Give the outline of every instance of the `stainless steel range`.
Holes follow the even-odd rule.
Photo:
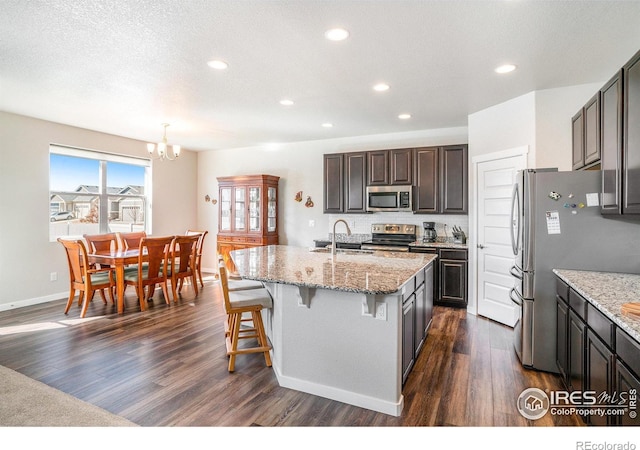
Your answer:
[[[366,250],[390,251],[409,252],[409,245],[416,240],[416,226],[405,224],[372,224],[371,230],[372,236],[371,240],[362,242],[361,249]]]

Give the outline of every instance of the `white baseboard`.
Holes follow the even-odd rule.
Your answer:
[[[4,311],[19,308],[30,306],[38,304],[50,302],[56,300],[64,299],[68,298],[68,291],[52,294],[45,296],[22,300],[8,303],[0,304],[0,311]]]

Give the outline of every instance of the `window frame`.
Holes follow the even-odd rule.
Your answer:
[[[48,193],[49,217],[51,213],[52,196],[57,195],[63,196],[68,195],[79,197],[85,196],[93,198],[97,197],[99,205],[98,216],[99,233],[109,233],[110,198],[140,199],[143,205],[144,225],[144,231],[151,235],[152,226],[151,219],[152,167],[150,159],[133,156],[110,153],[102,151],[85,149],[56,144],[49,144],[49,161],[51,161],[51,155],[57,155],[95,160],[99,161],[98,176],[98,193],[85,193],[73,191],[64,191],[52,190],[51,183],[51,167],[49,167],[49,189]],[[107,185],[108,172],[107,167],[108,163],[118,163],[144,167],[144,194],[117,194],[109,193]],[[73,235],[61,235],[53,233],[49,226],[49,239],[52,243],[59,237],[69,237]]]

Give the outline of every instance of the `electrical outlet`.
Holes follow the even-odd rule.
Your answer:
[[[387,304],[384,302],[376,302],[375,307],[375,318],[379,320],[386,320],[387,316]]]
[[[310,227],[315,227],[315,220],[309,220],[308,225]]]
[[[51,272],[50,275],[50,281],[52,282],[57,281],[57,272]]]

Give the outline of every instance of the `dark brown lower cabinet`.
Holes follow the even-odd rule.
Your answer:
[[[640,378],[627,368],[625,364],[618,358],[615,361],[615,377],[614,381],[618,392],[625,392],[630,394],[628,400],[631,407],[636,407],[635,411],[639,412],[640,406],[638,403],[638,396],[640,392]],[[618,419],[618,424],[625,426],[640,426],[640,414],[633,417],[629,414],[625,414]]]
[[[439,268],[439,291],[436,304],[448,306],[463,307],[467,308],[467,250],[462,250],[440,249]]]
[[[402,331],[403,335],[402,344],[402,363],[403,383],[405,382],[408,375],[413,367],[415,359],[414,349],[415,321],[415,294],[412,294],[407,300],[403,302],[402,315]]]
[[[569,292],[569,302],[565,302],[566,285],[557,279],[558,293],[556,297],[557,323],[557,350],[556,358],[561,375],[568,390],[579,391],[597,398],[596,403],[600,405],[611,405],[610,412],[617,406],[622,414],[590,414],[581,416],[586,424],[597,426],[626,425],[640,426],[638,395],[640,388],[640,343],[631,336],[572,288]],[[583,407],[589,411],[589,403]]]
[[[613,381],[613,369],[615,359],[612,352],[608,347],[595,333],[588,329],[586,335],[586,359],[584,383],[585,391],[593,391],[597,393],[612,393]],[[610,416],[590,415],[585,418],[587,423],[593,425],[610,425],[614,424],[615,416]]]

